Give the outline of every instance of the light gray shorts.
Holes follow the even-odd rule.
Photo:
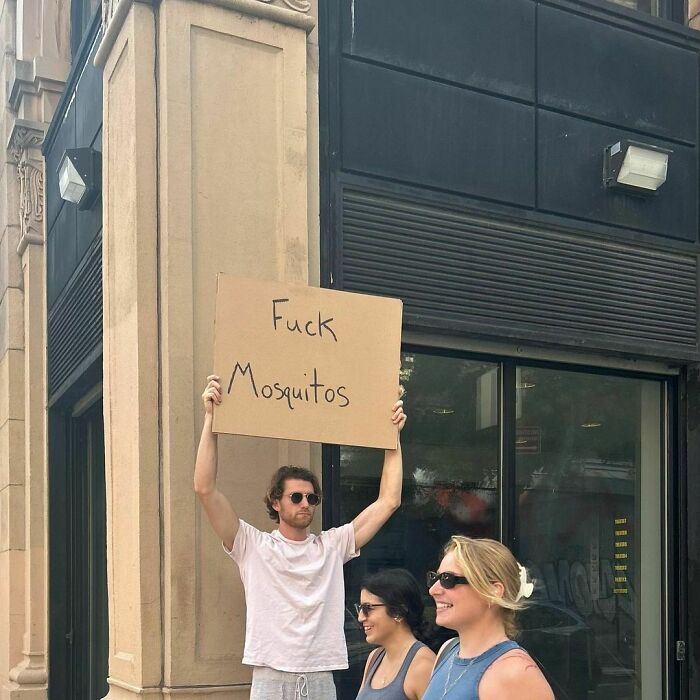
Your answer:
[[[332,672],[328,671],[314,672],[300,674],[280,671],[265,667],[255,666],[253,672],[250,700],[336,700],[336,692]]]

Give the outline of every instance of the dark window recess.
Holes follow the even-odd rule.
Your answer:
[[[665,18],[675,22],[682,23],[686,22],[686,11],[687,5],[685,0],[603,0],[607,3],[616,5],[632,11],[641,13],[652,16]]]
[[[101,4],[100,0],[72,0],[71,5],[71,44],[72,56],[75,57],[79,52],[83,39],[88,32],[96,12],[101,8]]]
[[[342,197],[342,249],[338,253],[341,274],[336,285],[345,290],[403,298],[405,325],[416,329],[464,332],[483,337],[541,341],[564,346],[627,352],[666,358],[697,358],[697,257],[693,254],[675,253],[629,244],[613,244],[572,234],[481,219],[468,212],[402,198],[379,191],[368,192],[346,187]]]
[[[659,5],[658,0],[607,0],[614,3],[634,10],[644,12],[651,15],[659,15]]]

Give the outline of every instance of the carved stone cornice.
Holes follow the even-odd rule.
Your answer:
[[[307,0],[191,0],[191,1],[218,6],[245,14],[304,29],[308,34],[315,28],[316,20],[308,14],[311,8],[311,2]],[[96,66],[103,67],[132,5],[136,2],[141,2],[145,4],[155,4],[156,0],[102,0],[102,39],[94,60]]]
[[[37,57],[32,61],[16,60],[10,69],[8,83],[8,103],[12,110],[18,114],[21,110],[23,101],[38,96],[44,93],[53,93],[57,96],[61,94],[65,86],[65,82],[70,70],[70,65],[62,61]],[[45,120],[50,121],[50,115],[45,115]]]
[[[309,12],[311,7],[311,3],[306,0],[281,0],[285,5],[291,9],[300,12],[305,13]],[[257,0],[260,2],[269,3],[274,2],[274,0]]]
[[[43,161],[40,149],[43,143],[45,132],[41,125],[17,119],[10,137],[7,151],[16,165],[19,184],[19,199],[18,206],[20,222],[20,238],[17,251],[21,255],[29,244],[44,244],[44,182]]]
[[[308,13],[311,8],[311,3],[307,0],[250,0],[253,2],[261,2],[267,4],[282,6],[286,6],[292,10],[303,13]],[[122,0],[102,0],[102,16],[103,36],[115,14],[118,6]]]

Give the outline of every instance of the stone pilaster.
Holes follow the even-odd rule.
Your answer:
[[[217,271],[313,284],[318,282],[318,183],[317,68],[314,5],[302,0],[216,0],[212,2],[163,0],[156,5],[125,0],[104,4],[106,27],[95,62],[104,66],[104,292],[105,306],[104,369],[110,611],[110,700],[136,696],[237,699],[249,697],[250,669],[241,665],[245,612],[240,580],[197,505],[192,486],[192,470],[201,424],[201,389],[212,362],[214,298]],[[318,450],[305,444],[223,436],[220,441],[220,483],[243,518],[264,528],[270,525],[261,500],[269,474],[281,463],[318,463]]]
[[[0,700],[45,700],[47,693],[47,615],[46,420],[45,373],[46,326],[44,236],[44,175],[41,145],[69,70],[69,1],[46,2],[26,0],[22,3],[7,2],[0,9],[0,48],[3,60],[0,66],[0,94],[4,108],[0,113],[0,129],[4,150],[0,181],[0,514]]]
[[[31,378],[43,378],[45,362],[45,272],[43,244],[44,218],[43,165],[40,150],[44,135],[44,125],[16,119],[7,150],[15,167],[18,227],[17,245],[4,251],[11,258],[7,264],[20,267],[20,286],[16,292],[10,287],[5,292],[4,306],[8,324],[16,324],[22,331],[22,336],[8,342],[8,353],[13,351],[17,374],[24,377],[22,406],[17,401],[18,425],[13,427],[24,432],[24,442],[8,453],[8,460],[23,465],[22,484],[23,545],[22,554],[24,591],[9,605],[22,607],[23,629],[20,660],[9,671],[5,690],[8,698],[39,700],[46,697],[47,679],[46,573],[45,444],[45,399],[43,382]]]

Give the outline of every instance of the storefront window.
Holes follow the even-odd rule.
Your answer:
[[[484,537],[498,537],[499,423],[499,369],[497,364],[415,353],[403,353],[401,376],[406,392],[404,401],[409,420],[402,436],[404,463],[403,505],[357,559],[346,565],[346,629],[350,666],[349,672],[336,674],[340,700],[355,700],[365,662],[370,649],[356,620],[353,605],[359,598],[361,580],[365,573],[388,567],[408,568],[422,584],[427,570],[435,568],[442,545],[455,533]],[[341,522],[347,522],[377,497],[383,452],[357,448],[342,448],[340,456],[341,488]],[[434,608],[425,589],[428,615],[434,619]],[[442,631],[445,639],[453,634]]]
[[[346,568],[346,632],[351,669],[336,675],[339,700],[354,700],[369,650],[353,610],[364,574],[396,565],[411,570],[421,583],[427,570],[438,565],[441,547],[455,533],[513,541],[516,555],[529,567],[536,586],[529,608],[520,615],[521,644],[537,658],[560,700],[658,700],[663,697],[662,554],[662,516],[665,464],[664,383],[656,380],[539,366],[517,366],[513,361],[489,362],[423,352],[404,352],[401,372],[409,421],[402,437],[404,457],[404,504],[370,544]],[[382,452],[358,448],[341,448],[338,522],[348,522],[377,496]],[[434,640],[436,646],[455,633],[438,628]],[[427,617],[434,620],[434,607],[425,589]]]
[[[516,525],[519,556],[530,567],[537,584],[530,609],[521,616],[522,644],[536,656],[546,670],[558,699],[655,700],[662,697],[662,614],[661,495],[663,491],[662,387],[661,382],[546,369],[521,367],[517,372],[516,488]]]

